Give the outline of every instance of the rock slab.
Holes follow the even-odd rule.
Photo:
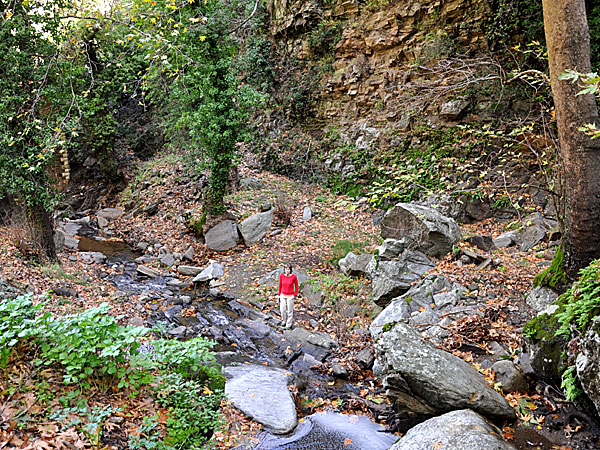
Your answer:
[[[453,450],[517,450],[514,446],[505,441],[500,430],[486,421],[484,418],[469,409],[454,411],[428,420],[411,429],[395,444],[388,450],[430,450],[435,448]]]
[[[390,330],[379,335],[374,345],[376,356],[373,372],[382,381],[399,419],[400,430],[405,430],[435,415],[459,409],[472,409],[486,416],[512,419],[516,416],[513,410],[502,396],[490,387],[485,379],[473,368],[463,360],[434,346],[409,325],[399,322],[391,326]]]
[[[266,235],[270,228],[274,218],[274,212],[272,208],[268,211],[255,214],[242,221],[239,226],[239,230],[246,246],[252,246],[258,242]]]
[[[205,236],[205,244],[211,249],[217,251],[226,251],[235,247],[238,243],[240,239],[236,222],[232,220],[225,220],[208,230]]]
[[[283,370],[251,365],[247,366],[228,367],[224,370],[226,378],[225,392],[233,405],[268,429],[275,434],[285,434],[290,432],[297,426],[297,415],[294,401],[290,392],[286,387],[292,374]]]

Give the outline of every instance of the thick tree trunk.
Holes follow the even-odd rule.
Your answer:
[[[27,208],[26,216],[32,232],[36,234],[35,238],[40,245],[48,259],[52,261],[58,261],[58,260],[54,238],[54,227],[49,213],[41,206],[32,206]]]
[[[579,269],[588,265],[591,260],[600,257],[600,139],[592,140],[577,128],[589,123],[598,123],[598,109],[593,94],[577,95],[581,88],[579,84],[564,80],[559,80],[558,76],[570,69],[583,73],[591,73],[589,34],[584,0],[543,0],[544,21],[552,88],[563,164],[565,191],[566,213],[564,246],[565,254],[565,268],[569,276],[575,277]]]

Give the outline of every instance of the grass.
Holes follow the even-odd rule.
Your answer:
[[[55,263],[56,264],[51,264],[40,267],[40,270],[43,275],[51,279],[71,281],[77,284],[86,285],[90,283],[81,279],[78,275],[69,273],[64,270],[63,267]]]

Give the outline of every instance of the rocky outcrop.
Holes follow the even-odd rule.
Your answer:
[[[390,326],[388,330],[378,336],[374,345],[376,356],[373,372],[382,381],[395,410],[401,430],[405,430],[433,416],[455,410],[469,408],[486,416],[513,419],[516,415],[504,398],[489,386],[486,380],[468,364],[458,357],[437,348],[426,340],[409,325],[399,322]]]
[[[357,255],[352,252],[348,252],[348,254],[343,258],[339,260],[339,266],[341,271],[345,274],[352,276],[356,276],[363,275],[367,273],[366,267],[372,259],[374,255],[366,254],[359,254]]]
[[[478,414],[468,409],[450,412],[428,420],[409,430],[390,450],[429,450],[433,449],[472,450],[517,450],[514,446],[503,439],[501,431]]]
[[[379,261],[375,258],[371,261],[367,267],[367,272],[371,275],[373,301],[378,305],[384,307],[394,298],[403,294],[428,271],[433,269],[434,265],[422,252],[406,250],[402,255],[399,260],[387,261]]]
[[[381,236],[385,238],[404,239],[408,247],[416,249],[430,256],[440,257],[452,251],[453,246],[461,237],[460,231],[454,219],[444,216],[435,209],[412,204],[400,203],[395,206],[385,214],[381,224]]]

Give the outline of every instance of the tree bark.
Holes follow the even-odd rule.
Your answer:
[[[26,217],[29,222],[30,230],[36,234],[35,238],[41,247],[48,259],[54,262],[58,261],[58,257],[54,240],[54,227],[49,212],[45,210],[43,206],[39,205],[27,207]]]
[[[566,215],[563,245],[565,253],[565,270],[570,277],[575,278],[579,269],[586,266],[594,259],[600,257],[600,139],[593,140],[577,128],[585,124],[592,123],[598,124],[598,110],[595,97],[591,94],[577,95],[582,88],[579,84],[566,80],[559,80],[558,76],[570,69],[586,74],[591,72],[589,31],[584,0],[543,0],[543,13],[552,89],[563,165]]]

